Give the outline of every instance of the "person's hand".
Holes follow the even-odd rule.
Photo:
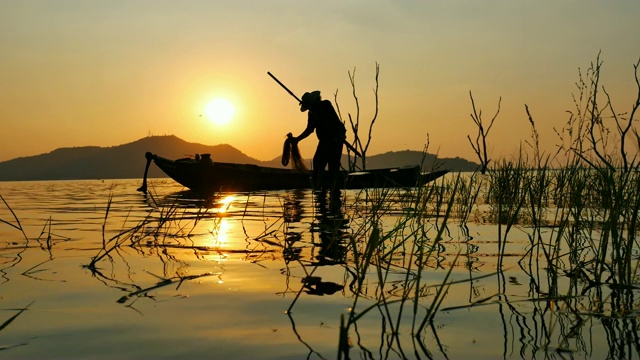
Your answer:
[[[293,137],[292,133],[288,133],[287,136],[287,138],[294,144],[296,144],[300,141],[295,137]]]

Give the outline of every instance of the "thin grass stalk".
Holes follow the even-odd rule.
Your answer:
[[[474,171],[468,179],[468,181],[464,181],[460,183],[460,188],[456,194],[457,198],[455,205],[456,205],[456,213],[461,227],[465,231],[465,236],[469,239],[470,237],[468,228],[466,224],[473,209],[476,204],[482,188],[483,180],[478,172]]]
[[[388,318],[391,329],[391,335],[395,340],[399,347],[400,345],[399,339],[398,337],[400,325],[400,321],[402,310],[403,305],[405,301],[404,295],[398,301],[400,307],[397,318],[396,324],[394,325],[389,304],[384,290],[385,284],[382,273],[382,266],[377,266],[376,268],[378,276],[378,282],[377,289],[379,292],[377,303],[378,305],[377,307],[383,316],[384,317]],[[380,256],[377,253],[376,256]]]
[[[430,305],[423,320],[417,330],[414,336],[418,336],[418,334],[422,332],[427,323],[431,323],[433,320],[439,308],[451,285],[447,283],[450,276],[460,254],[460,252],[458,252],[441,285],[436,293],[436,295]]]
[[[367,271],[367,265],[373,263],[369,259],[376,259],[380,296],[378,302],[359,312],[352,311],[351,316],[346,326],[348,328],[350,324],[354,324],[362,316],[372,309],[377,308],[384,311],[384,317],[392,321],[389,305],[394,304],[400,304],[396,325],[392,325],[392,332],[395,342],[401,347],[397,336],[404,302],[407,298],[407,290],[412,288],[414,280],[410,277],[412,267],[414,262],[413,258],[417,251],[416,247],[421,248],[422,241],[414,241],[413,246],[409,252],[410,258],[408,266],[405,270],[404,291],[400,299],[389,301],[384,294],[384,286],[394,252],[406,243],[408,239],[415,238],[417,229],[411,230],[409,234],[403,234],[403,229],[410,228],[418,220],[418,229],[420,226],[422,217],[416,216],[423,211],[419,209],[405,213],[406,216],[399,220],[393,229],[382,235],[379,225],[381,216],[379,204],[372,205],[373,212],[367,222],[372,224],[370,237],[361,257],[356,251],[355,255],[357,272],[361,275],[358,280],[359,284],[357,293],[361,293],[362,282]],[[391,238],[393,238],[390,249],[382,254],[377,247]],[[355,310],[357,305],[357,297],[352,308]],[[440,228],[440,238],[445,227]],[[447,214],[452,210],[450,205]],[[417,199],[423,200],[419,195]]]
[[[388,318],[392,328],[392,334],[397,334],[397,329],[393,325],[391,314],[384,291],[388,274],[393,260],[393,250],[402,245],[397,243],[397,239],[399,239],[398,232],[405,228],[407,220],[401,219],[397,225],[392,229],[384,234],[377,244],[371,244],[375,246],[369,248],[365,256],[367,258],[376,259],[374,261],[378,284],[376,290],[378,299],[377,302],[381,306],[380,310],[384,309],[384,315]],[[379,246],[386,242],[386,239],[392,239],[391,249],[385,253],[381,254]],[[366,276],[364,272],[362,277]],[[387,190],[383,190],[386,194]]]
[[[612,231],[612,243],[613,247],[611,253],[613,271],[619,285],[624,285],[628,284],[625,274],[626,266],[624,259],[623,252],[626,247],[622,232],[624,228],[627,225],[625,220],[621,225],[620,221],[623,216],[624,218],[624,205],[628,199],[625,197],[625,189],[628,185],[627,181],[629,177],[622,173],[621,174],[613,179],[613,180],[619,184],[614,183],[614,197],[612,203],[612,207],[610,220],[609,220]]]
[[[418,294],[420,289],[420,275],[426,260],[424,256],[424,249],[427,237],[425,227],[425,222],[422,214],[426,213],[425,209],[417,207],[420,204],[425,204],[429,202],[428,198],[424,200],[424,197],[429,197],[433,192],[434,187],[430,187],[426,194],[421,186],[417,192],[415,208],[410,212],[406,213],[405,223],[411,220],[411,228],[415,227],[408,236],[404,237],[403,244],[407,241],[411,241],[412,245],[409,251],[409,259],[406,263],[404,283],[400,306],[396,320],[396,329],[400,329],[401,320],[405,303],[409,298],[412,288]],[[413,295],[413,305],[414,319],[416,311],[416,305],[420,295]],[[412,268],[415,261],[416,273],[413,275]],[[401,346],[396,336],[396,341],[399,347]]]
[[[19,311],[1,324],[0,325],[0,331],[4,330],[7,326],[8,326],[18,317],[25,311],[29,309],[29,308],[35,301],[36,300],[32,301],[29,304],[23,308],[19,309]]]
[[[412,266],[414,262],[414,254],[416,254],[416,247],[420,247],[420,243],[415,236],[418,230],[412,228],[417,224],[420,228],[419,214],[422,210],[414,207],[412,210],[404,213],[405,216],[398,220],[394,228],[385,234],[385,238],[393,238],[391,245],[386,244],[388,250],[382,256],[376,251],[378,280],[378,288],[380,295],[381,313],[384,308],[384,314],[389,320],[395,340],[399,348],[402,347],[396,334],[398,334],[405,301],[407,300],[410,289],[414,286],[414,282],[412,272]],[[411,249],[402,249],[403,253],[409,253],[409,259],[405,263],[407,267],[403,268],[405,275],[399,307],[395,325],[393,325],[393,321],[385,294],[384,288],[389,271],[392,265],[393,256],[396,251],[404,246],[409,239],[413,239]],[[418,204],[422,193],[422,188],[419,188],[416,198],[416,204]],[[404,233],[404,229],[411,229],[408,235]],[[419,258],[417,268],[419,272],[421,267]],[[385,257],[388,260],[384,262]]]
[[[299,341],[309,350],[309,354],[306,358],[311,358],[312,353],[313,354],[317,355],[319,359],[325,359],[321,354],[316,351],[305,341],[304,341],[297,328],[294,320],[290,313],[286,313],[290,321],[292,329],[298,340]],[[341,356],[339,352],[338,357]],[[339,350],[340,352],[340,347]]]
[[[441,303],[450,285],[446,285],[449,277],[455,265],[460,254],[459,251],[450,267],[448,272],[431,305],[427,311],[426,315],[415,334],[421,333],[427,322],[431,322],[435,316],[435,314]],[[443,233],[446,227],[447,222],[452,211],[455,198],[455,194],[458,188],[460,181],[460,175],[458,174],[452,190],[452,196],[450,196],[446,207],[442,225],[438,228],[438,232],[434,241],[434,248],[441,241]],[[416,297],[416,302],[419,300]]]
[[[394,333],[398,334],[401,323],[401,319],[405,303],[409,296],[408,295],[412,287],[414,277],[412,273],[412,265],[414,262],[415,251],[416,245],[416,237],[417,229],[412,229],[410,234],[407,237],[403,236],[403,244],[410,239],[413,239],[411,248],[409,251],[409,258],[406,263],[406,267],[404,271],[403,291],[401,295],[401,300],[400,305],[396,319],[395,329],[397,330]],[[420,258],[418,256],[418,263],[416,267],[419,275],[420,268],[419,266],[420,262]],[[393,249],[389,252],[390,254],[389,259],[392,259]],[[413,214],[412,219],[415,219],[415,214]]]
[[[297,292],[294,298],[289,307],[286,311],[287,314],[290,314],[292,310],[298,299],[304,290],[304,286],[301,286],[299,290]],[[308,277],[313,275],[317,269],[319,267],[315,266],[314,266],[311,272],[307,274],[306,266],[302,265],[303,270],[305,271],[305,275]]]
[[[627,284],[631,285],[635,276],[637,275],[637,264],[635,269],[632,269],[632,255],[635,244],[637,247],[637,240],[636,236],[639,224],[640,204],[640,180],[636,174],[633,179],[632,184],[636,184],[633,188],[633,193],[630,204],[632,204],[631,211],[629,215],[630,219],[627,221],[628,225],[627,230],[627,240],[625,252],[625,257],[624,261],[627,266],[627,271],[626,276],[627,280]],[[637,165],[632,167],[637,168]],[[636,263],[640,265],[640,262]],[[636,169],[637,174],[638,169]]]
[[[383,201],[371,205],[371,214],[367,217],[363,228],[370,229],[369,236],[365,243],[365,247],[362,255],[359,254],[358,248],[355,237],[350,237],[350,241],[354,256],[354,261],[357,277],[357,281],[354,300],[349,318],[346,326],[348,331],[349,326],[354,322],[355,311],[369,267],[372,262],[373,257],[379,245],[383,243],[381,228],[381,215]],[[382,192],[382,199],[389,193]],[[365,229],[365,235],[367,233]]]
[[[109,195],[106,208],[102,226],[102,248],[106,250],[106,242],[105,235],[106,225],[110,209],[113,199],[113,193],[111,192],[110,191]]]
[[[338,350],[338,354],[337,359],[342,360],[344,355],[347,359],[349,358],[348,335],[348,328],[345,324],[344,314],[341,314],[340,319],[339,337]]]
[[[605,219],[611,219],[611,213],[612,209],[608,206],[601,210],[600,217],[602,220],[602,230],[601,237],[596,247],[596,259],[594,275],[594,281],[598,284],[602,283],[602,278],[609,266],[607,263],[607,256],[610,244],[612,241],[613,231],[611,222]],[[603,189],[601,197],[604,198],[608,198],[607,192],[610,194],[611,178],[605,179],[603,178],[604,185],[609,189]]]
[[[496,219],[498,227],[498,268],[502,268],[503,259],[508,235],[511,229],[518,220],[520,215],[520,211],[524,205],[525,197],[522,193],[527,186],[524,175],[524,166],[522,160],[522,154],[521,152],[516,165],[511,162],[504,161],[500,166],[491,170],[491,177],[490,198],[494,201],[494,205],[496,209]],[[503,225],[506,226],[503,233]]]
[[[138,233],[149,225],[154,223],[156,224],[153,236],[157,244],[158,239],[162,236],[166,237],[166,232],[160,232],[167,224],[177,218],[176,215],[178,209],[178,205],[175,201],[168,207],[163,206],[158,209],[159,213],[158,218],[154,219],[150,213],[135,226],[123,230],[117,234],[106,240],[105,233],[107,219],[109,214],[112,202],[112,198],[110,195],[105,213],[105,219],[102,226],[103,242],[103,246],[99,253],[93,257],[91,261],[86,267],[93,270],[96,270],[96,264],[106,257],[110,256],[111,252],[115,251],[128,240],[130,241],[130,246],[135,246],[143,240],[146,236],[140,236],[136,237]]]
[[[50,216],[47,220],[43,226],[40,233],[36,239],[42,249],[47,251],[51,260],[53,259],[52,248],[52,233],[51,229],[52,223],[52,217]],[[42,245],[41,239],[46,233],[45,246]]]
[[[425,245],[428,238],[425,228],[425,219],[421,217],[421,240],[416,239],[415,243],[420,244],[418,256],[419,262],[417,270],[416,282],[414,294],[413,309],[412,333],[415,334],[419,332],[415,327],[417,318],[421,287],[421,276],[424,266],[435,250],[442,238],[443,233],[446,228],[446,224],[454,205],[456,197],[457,190],[461,182],[461,174],[458,172],[453,185],[453,189],[449,192],[444,190],[450,186],[438,187],[434,185],[426,195],[422,202],[425,208],[434,196],[437,206],[443,204],[445,196],[449,194],[449,201],[445,210],[445,214],[443,222],[440,226],[436,225],[437,233],[425,254]],[[422,208],[420,214],[427,214],[426,209]],[[436,209],[436,214],[440,214],[440,209]]]
[[[20,231],[27,242],[27,244],[29,240],[27,235],[26,234],[18,217],[2,195],[0,195],[0,199],[11,213],[16,223],[17,224],[13,224],[9,222],[2,219],[0,219],[0,222],[4,223]]]

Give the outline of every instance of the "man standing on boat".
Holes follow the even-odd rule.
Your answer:
[[[321,99],[320,91],[315,91],[304,93],[301,99],[300,106],[302,112],[308,111],[308,117],[307,126],[303,132],[298,136],[293,139],[296,143],[306,138],[315,131],[319,141],[313,159],[313,175],[314,187],[317,189],[322,188],[322,174],[327,166],[329,176],[328,180],[332,190],[336,190],[340,188],[337,182],[340,168],[343,145],[346,138],[346,129],[343,122],[340,119],[330,101]]]

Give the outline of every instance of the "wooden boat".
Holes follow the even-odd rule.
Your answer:
[[[195,158],[187,158],[172,160],[147,152],[145,156],[147,160],[142,186],[138,190],[143,192],[147,191],[147,172],[152,161],[166,174],[174,180],[192,191],[202,193],[225,192],[238,192],[262,190],[305,189],[312,188],[311,172],[299,172],[288,169],[266,167],[250,164],[241,164],[218,162],[212,161],[209,154],[204,154]],[[446,174],[450,170],[443,170],[426,173],[421,173],[419,165],[411,167],[389,168],[348,173],[344,171],[340,172],[338,179],[339,187],[343,189],[352,189],[394,187],[413,187],[422,185]],[[323,179],[323,186],[328,185],[328,179]]]

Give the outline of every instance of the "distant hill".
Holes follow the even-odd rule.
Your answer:
[[[449,169],[455,171],[473,171],[479,169],[479,164],[468,161],[459,157],[453,158],[437,158],[437,156],[432,154],[426,154],[419,151],[406,150],[402,151],[394,151],[368,157],[367,160],[367,168],[370,169],[404,166],[422,165],[423,171],[429,171],[437,169]]]
[[[422,165],[423,171],[429,171],[437,169],[449,169],[453,171],[473,171],[478,169],[480,165],[458,157],[454,158],[438,158],[432,154],[426,154],[420,151],[405,150],[403,151],[394,151],[371,156],[367,156],[366,169],[373,169],[408,166]],[[280,157],[278,157],[262,164],[263,166],[282,167]],[[341,159],[343,167],[347,169],[349,161],[346,154]],[[305,159],[305,164],[309,165],[312,159]],[[357,164],[361,164],[358,160]]]
[[[230,162],[259,164],[259,161],[248,156],[227,144],[211,146],[187,142],[175,136],[154,136],[144,138],[131,143],[112,147],[83,147],[61,148],[45,154],[35,156],[18,158],[0,163],[0,181],[25,180],[58,180],[81,179],[142,178],[146,161],[144,154],[148,151],[162,155],[168,158],[179,158],[199,153],[210,153],[214,159]],[[150,167],[149,177],[165,177],[163,173],[155,167]]]
[[[92,146],[67,148],[61,148],[48,153],[35,156],[17,158],[12,160],[0,162],[0,181],[45,180],[101,179],[142,178],[146,161],[144,154],[148,151],[169,158],[181,158],[206,153],[210,153],[214,161],[253,164],[264,166],[281,167],[280,158],[265,162],[250,157],[231,146],[226,144],[211,146],[187,142],[175,136],[155,136],[143,138],[134,142],[112,147],[96,147]],[[378,168],[422,164],[423,152],[406,150],[367,157],[367,168],[371,169]],[[424,169],[445,168],[457,171],[474,171],[479,165],[459,158],[451,159],[436,159],[434,155],[426,154]],[[166,177],[156,166],[150,166],[148,177]]]

